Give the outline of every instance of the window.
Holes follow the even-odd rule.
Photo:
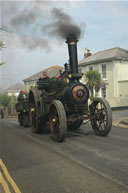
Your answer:
[[[105,79],[107,78],[106,69],[106,64],[102,64],[102,78]]]

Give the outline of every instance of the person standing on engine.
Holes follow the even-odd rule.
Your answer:
[[[47,80],[49,79],[49,78],[46,71],[44,71],[41,78],[39,78],[39,82],[40,81],[44,80],[42,81]]]

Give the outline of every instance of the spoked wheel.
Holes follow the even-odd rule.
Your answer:
[[[29,112],[30,122],[32,130],[32,132],[36,133],[40,133],[41,130],[43,126],[41,122],[41,119],[40,121],[37,115],[36,108],[36,106],[34,105],[32,105]]]
[[[27,113],[26,112],[23,116],[23,123],[24,127],[28,127],[29,125],[29,118]]]
[[[65,110],[63,104],[58,100],[54,100],[50,107],[50,110],[49,119],[50,125],[51,135],[54,140],[58,142],[63,142],[67,131],[67,122]]]
[[[19,113],[18,116],[19,125],[22,126],[23,126],[23,114],[21,113]]]
[[[112,112],[110,106],[107,101],[103,98],[96,98],[90,106],[91,123],[93,129],[96,134],[101,136],[105,136],[110,132],[112,125]]]

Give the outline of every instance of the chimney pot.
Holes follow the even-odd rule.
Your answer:
[[[92,55],[89,49],[85,48],[84,57],[85,58],[86,58]]]

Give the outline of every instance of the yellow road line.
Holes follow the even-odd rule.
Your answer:
[[[128,128],[128,125],[126,125],[121,123],[120,124],[121,120],[117,120],[119,121],[114,121],[112,124],[117,127],[126,128]]]
[[[2,185],[5,192],[6,193],[11,193],[9,189],[8,185],[5,180],[1,172],[0,175],[0,182]]]
[[[1,159],[0,160],[0,165],[6,177],[13,188],[16,193],[21,193],[21,192],[12,178],[9,173],[6,167]]]

